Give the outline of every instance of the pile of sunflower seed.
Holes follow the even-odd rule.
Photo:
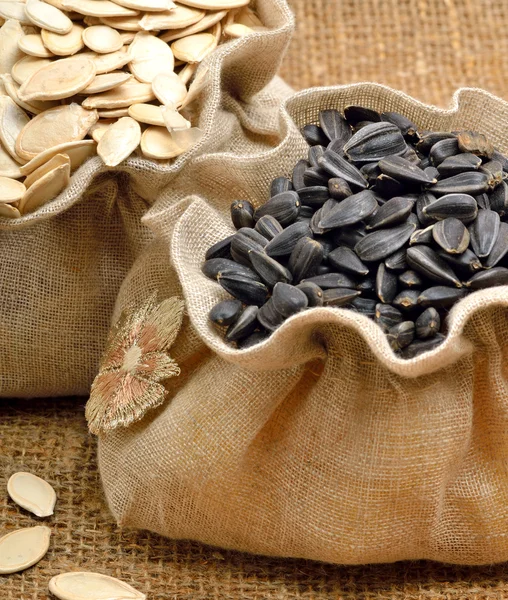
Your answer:
[[[272,181],[269,200],[257,208],[244,199],[233,202],[230,215],[238,231],[207,250],[202,272],[216,281],[235,298],[218,303],[208,315],[217,326],[228,326],[224,337],[244,349],[263,340],[289,317],[306,309],[322,306],[348,308],[374,319],[386,334],[392,349],[406,359],[438,346],[446,336],[446,316],[453,305],[474,290],[508,284],[508,161],[482,134],[470,131],[436,132],[421,130],[404,116],[393,112],[381,113],[359,106],[348,106],[341,115],[337,110],[322,110],[318,124],[308,124],[301,130],[309,146],[308,157],[297,162],[290,179],[283,176]]]
[[[207,74],[205,68],[196,74],[199,64],[223,41],[266,29],[245,0],[140,0],[0,0],[0,168],[0,216],[14,218],[33,211],[56,196],[69,182],[70,173],[96,152],[109,167],[118,165],[139,147],[142,155],[150,159],[167,160],[184,153],[202,137],[202,130],[191,126],[193,115],[192,103],[203,89]]]

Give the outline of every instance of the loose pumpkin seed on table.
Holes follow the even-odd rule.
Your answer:
[[[448,313],[453,306],[473,291],[508,284],[508,159],[495,149],[485,136],[474,131],[444,132],[422,131],[404,115],[390,112],[382,113],[360,106],[348,106],[343,113],[332,109],[319,113],[319,122],[306,125],[301,131],[309,146],[308,155],[295,165],[291,177],[279,176],[271,183],[268,200],[255,206],[247,200],[235,200],[231,206],[231,218],[237,233],[217,242],[206,252],[202,273],[216,282],[237,301],[223,300],[210,310],[210,322],[224,328],[225,339],[243,350],[263,341],[293,315],[319,306],[352,310],[377,321],[393,351],[406,360],[435,348],[446,339]]]
[[[0,17],[5,21],[0,28],[0,218],[16,218],[33,211],[50,201],[68,185],[70,174],[87,159],[98,154],[107,166],[114,167],[135,151],[152,160],[170,160],[186,152],[201,139],[203,134],[193,121],[195,112],[191,106],[205,88],[207,70],[198,66],[221,42],[266,29],[249,5],[249,0],[100,0],[0,0]],[[27,185],[23,178],[29,176]]]

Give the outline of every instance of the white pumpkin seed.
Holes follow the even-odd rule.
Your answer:
[[[81,93],[85,95],[95,94],[113,89],[126,82],[132,77],[129,74],[122,71],[117,71],[115,72],[102,74],[95,77],[91,84],[84,89]]]
[[[165,125],[170,132],[175,131],[173,130],[187,129],[191,127],[191,123],[187,120],[177,111],[173,108],[169,106],[162,106],[160,108]]]
[[[114,28],[120,30],[137,32],[142,30],[139,16],[133,16],[129,17],[101,17],[100,22]]]
[[[78,24],[74,24],[70,32],[63,35],[58,34],[44,30],[41,31],[42,40],[46,48],[50,50],[54,55],[63,56],[72,56],[81,50],[84,46],[82,35],[84,28]]]
[[[151,83],[156,76],[161,73],[172,73],[174,68],[174,58],[170,46],[149,32],[142,31],[137,33],[129,48],[129,52],[131,56],[131,61],[129,64],[129,69],[138,80],[145,83]]]
[[[102,574],[90,572],[70,572],[68,573],[63,573],[52,578],[49,583],[49,591],[60,600],[145,600],[146,596],[128,584],[115,578],[107,576]]]
[[[109,127],[111,125],[117,121],[113,119],[99,119],[99,121],[90,129],[89,133],[92,137],[98,144],[101,138]]]
[[[22,215],[34,212],[45,204],[55,199],[65,188],[69,184],[70,178],[70,169],[68,164],[64,164],[56,167],[35,181],[27,190],[25,194],[18,204],[18,208]]]
[[[24,36],[19,40],[18,45],[20,49],[26,54],[37,57],[45,58],[49,58],[53,56],[53,54],[44,44],[42,38],[40,34],[30,34]]]
[[[199,64],[197,63],[188,63],[182,68],[178,74],[178,76],[184,84],[188,84],[194,75],[198,68]]]
[[[21,85],[40,69],[52,63],[51,59],[41,58],[30,56],[26,56],[15,63],[11,70],[11,74],[14,80],[20,85]]]
[[[96,25],[86,28],[83,32],[83,40],[86,46],[96,53],[105,54],[118,51],[123,47],[122,39],[117,30],[105,25]]]
[[[176,73],[161,73],[154,78],[152,82],[152,89],[156,97],[161,104],[170,106],[177,108],[183,103],[187,95],[187,88],[185,84]]]
[[[141,139],[141,151],[146,158],[161,160],[167,160],[179,156],[184,151],[176,144],[171,135],[165,127],[149,126],[143,133]]]
[[[0,96],[0,139],[4,147],[15,160],[22,164],[24,161],[22,156],[17,153],[16,146],[16,142],[21,132],[30,121],[28,116],[9,96]]]
[[[188,89],[187,95],[181,105],[180,109],[184,108],[194,101],[202,92],[208,80],[208,67],[204,64],[198,71],[194,79]]]
[[[202,130],[196,127],[191,127],[191,128],[176,130],[172,131],[172,136],[175,142],[184,152],[188,150],[199,142],[202,138],[204,134]]]
[[[109,0],[63,0],[63,5],[66,10],[73,10],[83,15],[99,17],[110,17],[133,16],[137,15],[138,12],[121,6]]]
[[[132,104],[138,103],[149,102],[155,98],[151,84],[138,82],[133,77],[129,81],[109,91],[89,96],[81,103],[84,108],[94,109],[96,108],[105,109],[114,109],[128,107]]]
[[[198,33],[175,41],[172,43],[171,48],[175,57],[183,61],[190,63],[199,63],[216,48],[217,42],[213,34],[205,33]]]
[[[25,179],[24,184],[26,188],[30,187],[38,180],[52,170],[57,167],[63,165],[68,165],[70,171],[71,165],[69,156],[65,154],[56,154],[47,162],[35,170]]]
[[[142,103],[140,104],[134,104],[129,107],[128,111],[130,117],[141,123],[165,127],[165,122],[161,111],[161,107],[149,104]]]
[[[25,509],[40,517],[44,517],[51,516],[56,502],[56,494],[52,486],[44,480],[30,473],[24,472],[19,472],[12,475],[8,481],[7,486],[8,493],[12,500]]]
[[[8,574],[18,572],[26,569],[40,561],[45,555],[49,548],[50,538],[51,532],[50,528],[43,526],[26,528],[13,531],[0,538],[0,574]]]
[[[14,206],[10,204],[0,204],[0,217],[7,218],[20,218],[21,214],[18,209]]]
[[[7,21],[9,20],[13,20],[17,21],[21,24],[30,25],[31,23],[25,12],[25,4],[22,2],[15,2],[11,0],[2,0],[0,3],[0,16]]]
[[[259,18],[253,10],[247,5],[235,12],[234,17],[234,21],[252,28],[257,27],[263,26],[263,24]]]
[[[71,171],[78,167],[88,158],[95,154],[96,143],[92,140],[80,140],[59,144],[47,149],[37,155],[27,163],[19,168],[23,176],[27,176],[38,168],[46,163],[58,154],[66,154],[71,159]]]
[[[24,57],[23,53],[19,47],[19,42],[25,35],[23,30],[19,22],[14,20],[9,20],[4,23],[0,29],[0,73],[10,73],[14,65]]]
[[[33,101],[29,103],[21,100],[18,94],[19,86],[10,75],[4,74],[0,76],[0,77],[4,86],[5,91],[10,98],[19,106],[24,110],[34,115],[38,114],[43,111],[51,108],[57,105],[57,102],[43,102]]]
[[[16,179],[22,178],[22,174],[20,170],[20,166],[4,148],[2,144],[0,144],[0,176]]]
[[[180,0],[182,4],[193,7],[200,8],[206,10],[212,10],[212,11],[225,9],[229,10],[245,6],[245,5],[249,4],[250,0]]]
[[[16,143],[16,151],[22,158],[30,160],[42,152],[64,143],[81,140],[85,137],[89,129],[98,119],[98,113],[93,110],[88,110],[75,103],[59,106],[41,113],[25,125],[18,137]]]
[[[171,10],[175,7],[175,3],[171,0],[114,0],[119,4],[125,7],[144,12],[155,12]]]
[[[238,23],[232,23],[224,26],[224,34],[229,37],[236,38],[240,38],[252,33],[255,31],[250,27],[246,25]]]
[[[120,118],[128,116],[128,108],[120,108],[118,109],[106,109],[98,111],[98,117],[106,119],[113,119]]]
[[[204,11],[184,6],[178,4],[171,10],[158,13],[149,13],[144,15],[140,22],[142,29],[149,31],[153,30],[176,29],[187,27],[200,21],[205,15]]]
[[[24,184],[13,179],[6,177],[0,176],[0,203],[11,203],[19,201],[25,193],[26,189]]]
[[[21,85],[18,94],[21,99],[28,102],[35,100],[44,101],[68,98],[78,93],[84,89],[94,80],[96,73],[95,62],[85,57],[78,56],[65,59],[60,59],[40,69]]]
[[[61,34],[65,34],[71,31],[73,25],[71,20],[66,15],[66,14],[57,8],[40,0],[27,0],[25,6],[25,12],[30,21],[41,28]]]
[[[60,10],[65,12],[66,10],[63,6],[62,0],[44,0],[46,3],[51,5],[59,9]],[[67,12],[67,16],[69,16],[70,13]]]
[[[78,55],[78,57],[85,57],[90,58],[94,62],[96,69],[96,73],[97,75],[111,72],[121,68],[127,64],[130,60],[130,56],[128,52],[124,47],[122,49],[112,53],[104,54],[99,54],[91,52],[83,52]]]
[[[177,29],[173,29],[159,36],[161,40],[168,42],[197,33],[199,33],[211,27],[220,21],[226,16],[227,12],[226,10],[209,12],[198,22],[185,28]]]
[[[138,147],[141,140],[141,129],[139,123],[130,117],[125,117],[120,119],[109,127],[99,141],[97,148],[97,153],[102,159],[105,165],[113,167],[118,165],[129,156]]]

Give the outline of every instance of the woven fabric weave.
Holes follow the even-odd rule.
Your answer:
[[[260,206],[266,199],[272,178],[289,174],[297,159],[307,154],[299,126],[316,121],[320,110],[358,104],[382,111],[401,111],[421,128],[439,130],[471,129],[485,133],[500,150],[507,151],[508,104],[480,90],[463,90],[455,96],[453,109],[446,111],[426,106],[401,93],[379,85],[361,84],[302,91],[286,101],[280,120],[283,142],[272,150],[248,157],[229,154],[203,156],[194,175],[197,194],[176,204],[167,199],[156,204],[143,218],[157,240],[139,257],[120,290],[115,313],[155,291],[163,296],[184,295],[189,318],[171,353],[182,369],[181,377],[168,381],[169,400],[136,424],[101,435],[99,461],[108,503],[120,524],[151,530],[173,538],[192,539],[231,549],[348,564],[384,562],[425,558],[452,563],[481,564],[508,560],[507,526],[508,388],[506,382],[508,319],[508,287],[494,288],[473,293],[450,310],[448,338],[437,349],[410,360],[396,358],[380,328],[367,317],[347,309],[323,308],[299,313],[288,320],[267,340],[243,352],[229,347],[207,319],[211,306],[228,295],[200,272],[206,249],[232,232],[227,220],[231,201],[239,197]]]
[[[203,156],[221,150],[245,153],[257,153],[278,142],[276,119],[278,103],[289,94],[290,88],[275,76],[293,30],[293,18],[284,0],[259,0],[255,4],[258,14],[269,30],[219,46],[200,68],[207,68],[206,85],[194,108],[198,125],[205,133],[200,143],[174,161],[157,163],[133,155],[117,169],[107,169],[98,157],[89,160],[74,175],[68,188],[56,199],[38,210],[19,219],[0,218],[0,249],[4,257],[0,264],[0,396],[39,397],[88,393],[105,343],[115,299],[121,282],[141,250],[151,240],[151,234],[140,219],[152,204],[169,194],[174,200],[192,193],[193,165]]]

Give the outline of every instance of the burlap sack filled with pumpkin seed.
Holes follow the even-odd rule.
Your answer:
[[[193,124],[204,132],[201,141],[180,157],[170,161],[153,161],[134,154],[115,169],[107,168],[98,156],[91,158],[72,176],[69,186],[56,198],[32,212],[15,219],[0,217],[0,246],[4,256],[0,268],[0,396],[50,396],[88,393],[105,343],[115,299],[122,281],[141,251],[152,239],[153,233],[140,218],[157,201],[175,202],[193,192],[194,169],[203,157],[230,150],[246,155],[264,152],[278,142],[277,113],[279,103],[291,90],[279,79],[273,79],[291,34],[293,18],[284,0],[259,0],[252,5],[267,29],[221,45],[201,63],[197,78],[203,69],[204,86],[192,105]]]
[[[357,104],[383,111],[400,111],[423,129],[442,130],[472,129],[486,134],[501,151],[507,151],[508,104],[486,93],[468,89],[458,92],[449,111],[426,106],[403,94],[378,85],[362,84],[304,91],[287,100],[278,124],[284,141],[275,149],[247,157],[210,155],[202,159],[195,173],[195,195],[176,204],[161,200],[143,220],[155,237],[136,261],[120,289],[114,319],[131,314],[120,355],[118,342],[110,347],[88,414],[93,429],[100,432],[99,461],[108,504],[121,525],[148,529],[173,538],[189,538],[214,545],[270,555],[300,557],[336,563],[370,563],[424,558],[454,563],[480,564],[508,560],[508,474],[506,469],[508,402],[505,370],[508,328],[508,296],[506,286],[476,292],[457,304],[450,313],[448,338],[437,348],[407,361],[394,355],[381,329],[367,317],[347,309],[317,308],[295,315],[263,342],[246,350],[233,349],[208,319],[208,312],[226,293],[200,272],[207,248],[230,233],[229,204],[238,198],[249,199],[256,207],[266,201],[272,178],[290,174],[295,163],[309,150],[297,127],[316,121],[320,110]],[[152,361],[141,395],[111,395],[111,389],[135,389],[127,379],[128,332],[149,330],[156,333],[138,352],[165,350],[175,364]],[[171,326],[152,327],[168,309],[153,302],[157,295],[162,299],[183,297],[187,309],[174,345],[165,344],[182,318],[175,298]],[[152,387],[168,374],[164,389]],[[112,374],[115,355],[119,368]]]

